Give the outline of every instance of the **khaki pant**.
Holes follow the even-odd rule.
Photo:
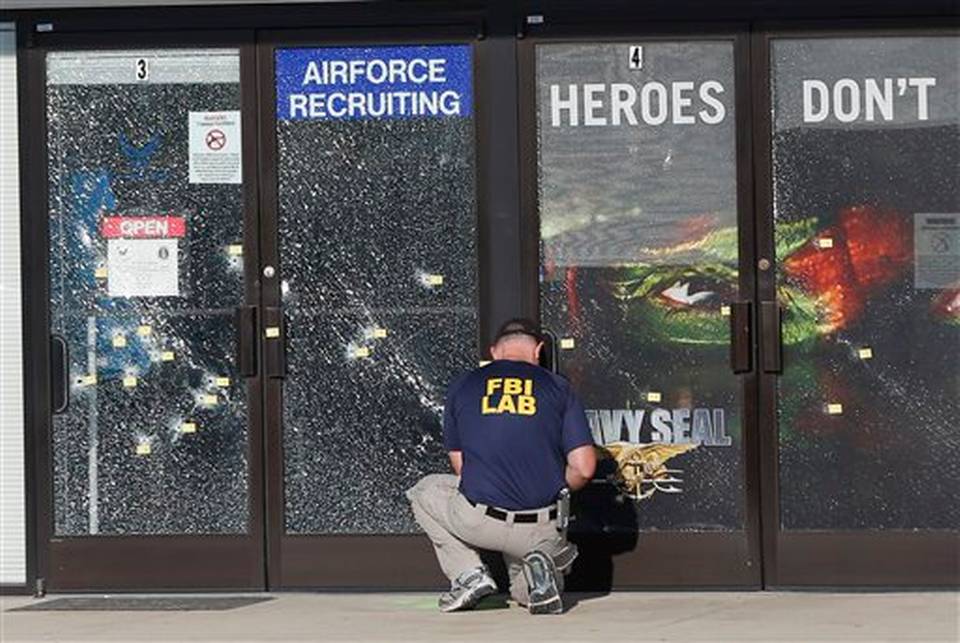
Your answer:
[[[501,552],[508,569],[511,597],[523,605],[527,603],[527,586],[522,571],[521,558],[530,551],[539,550],[553,556],[566,545],[566,536],[556,530],[556,520],[533,523],[514,523],[493,518],[485,514],[483,506],[472,506],[458,490],[459,477],[448,474],[433,474],[425,477],[407,492],[416,520],[432,541],[440,565],[445,575],[452,581],[466,571],[480,566],[481,562],[477,548]]]

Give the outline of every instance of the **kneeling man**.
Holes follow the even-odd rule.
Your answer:
[[[563,575],[571,566],[577,550],[566,539],[563,495],[586,485],[594,474],[596,459],[591,434],[582,405],[565,379],[538,366],[543,340],[533,321],[515,318],[502,326],[491,349],[494,362],[460,376],[448,388],[444,418],[444,443],[456,475],[428,475],[407,492],[417,521],[432,541],[441,567],[453,586],[438,599],[442,611],[469,610],[498,587],[481,561],[477,548],[502,552],[510,575],[510,595],[532,613],[563,613],[561,597]]]

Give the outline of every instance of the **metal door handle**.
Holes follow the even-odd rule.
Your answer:
[[[548,329],[543,329],[542,334],[545,339],[544,346],[541,353],[541,365],[548,370],[554,373],[559,373],[559,355],[557,335],[552,331]]]
[[[241,377],[251,377],[257,375],[257,306],[238,306],[235,310],[236,350],[236,366]]]
[[[283,378],[286,374],[286,365],[285,350],[286,336],[282,309],[278,307],[264,307],[264,315],[263,332],[265,368],[265,376],[271,378]]]
[[[761,346],[761,359],[764,372],[769,373],[782,373],[781,310],[778,301],[762,301],[760,305],[760,320],[762,341]]]
[[[62,336],[54,334],[50,337],[51,361],[51,406],[53,414],[63,414],[69,406],[70,392],[70,369],[69,348],[67,342]]]
[[[744,302],[734,302],[730,304],[730,331],[731,335],[730,354],[731,369],[735,373],[749,372],[752,368],[752,302],[746,301]]]

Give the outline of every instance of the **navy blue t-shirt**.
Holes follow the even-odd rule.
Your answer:
[[[565,485],[566,455],[573,449],[594,443],[583,408],[567,380],[540,367],[523,362],[499,360],[462,375],[450,385],[447,395],[444,418],[444,443],[447,451],[461,451],[463,459],[460,490],[469,499],[475,502],[513,510],[535,509],[551,504]]]

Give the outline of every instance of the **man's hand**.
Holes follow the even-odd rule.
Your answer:
[[[461,476],[462,464],[462,451],[451,451],[447,453],[452,467],[457,476]]]
[[[593,445],[585,445],[570,451],[567,455],[567,461],[565,475],[567,486],[571,491],[576,491],[584,487],[593,477],[596,467],[597,460],[595,451]]]

